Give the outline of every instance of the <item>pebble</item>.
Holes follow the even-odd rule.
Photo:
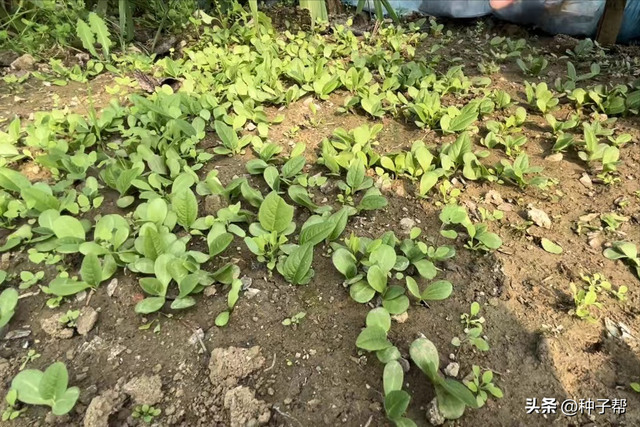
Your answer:
[[[444,370],[445,375],[455,378],[457,377],[459,373],[460,366],[457,362],[453,362],[448,364],[446,368]]]
[[[289,405],[292,403],[292,399],[291,398],[288,398],[284,399],[283,403],[288,406]]]

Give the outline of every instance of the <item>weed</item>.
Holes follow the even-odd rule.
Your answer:
[[[80,313],[79,310],[68,310],[64,315],[60,317],[59,322],[65,326],[65,327],[72,328],[76,327],[77,321],[78,318]]]
[[[1,420],[4,422],[13,420],[17,418],[29,408],[17,409],[17,390],[12,389],[7,392],[5,397],[5,401],[7,405],[2,414]]]
[[[299,325],[302,319],[306,316],[306,312],[300,312],[296,314],[289,318],[287,318],[282,321],[282,325],[286,326],[295,325]]]
[[[17,391],[17,399],[26,404],[35,405],[43,405],[50,406],[53,414],[57,416],[65,415],[72,410],[79,396],[80,392],[79,387],[74,387],[68,388],[68,373],[65,365],[61,362],[56,362],[49,366],[44,372],[32,369],[23,370],[14,377],[11,383],[11,390]]]
[[[493,383],[494,375],[491,370],[485,370],[483,373],[478,365],[473,365],[469,380],[463,380],[463,383],[475,394],[478,408],[483,407],[490,395],[496,398],[503,398],[503,391]]]
[[[145,424],[151,424],[155,418],[161,414],[161,410],[152,406],[148,405],[139,405],[134,408],[132,415],[133,418],[142,420]]]
[[[41,354],[37,353],[34,349],[30,349],[26,355],[22,358],[22,362],[19,368],[19,371],[23,371],[26,368],[27,364],[41,357]]]
[[[456,347],[460,347],[463,343],[468,343],[481,351],[489,351],[489,346],[486,340],[482,337],[483,325],[485,321],[484,317],[479,316],[480,306],[478,302],[472,302],[469,313],[463,313],[460,318],[461,322],[464,326],[464,331],[465,335],[462,338],[458,337],[454,337],[450,343]]]

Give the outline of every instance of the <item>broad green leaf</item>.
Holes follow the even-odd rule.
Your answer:
[[[182,225],[183,227],[188,228],[196,221],[198,213],[198,203],[195,195],[191,189],[185,189],[177,193],[172,194],[172,207],[176,214],[178,224]]]
[[[446,378],[438,384],[444,389],[451,395],[464,403],[468,406],[474,408],[477,406],[477,402],[474,396],[468,388],[458,381],[450,378]]]
[[[391,361],[400,359],[401,355],[397,347],[393,346],[376,352],[377,357],[380,362],[385,364]]]
[[[376,292],[374,289],[369,286],[367,282],[363,280],[352,285],[349,290],[351,298],[355,301],[362,304],[369,302],[375,296]]]
[[[411,295],[413,295],[415,298],[422,299],[419,287],[416,281],[412,277],[408,276],[406,278],[406,286]]]
[[[356,346],[364,350],[371,351],[377,351],[385,349],[393,345],[387,340],[387,338],[385,330],[378,326],[370,326],[361,331],[356,341]]]
[[[403,385],[404,373],[403,369],[399,362],[395,360],[386,363],[383,373],[383,382],[384,394],[387,395],[392,391],[401,390]]]
[[[19,172],[5,167],[0,167],[0,187],[12,192],[19,193],[23,190],[31,187],[31,183],[27,177]]]
[[[281,273],[289,283],[298,284],[296,285],[307,284],[313,276],[309,274],[311,270],[311,266],[313,259],[313,245],[310,243],[306,243],[293,250],[284,263]]]
[[[369,257],[369,261],[373,264],[377,264],[381,269],[385,273],[390,271],[396,263],[396,256],[395,249],[388,245],[382,244],[372,252]]]
[[[411,358],[416,365],[431,379],[435,378],[438,374],[439,364],[439,355],[436,347],[432,342],[425,338],[421,338],[416,340],[411,344],[409,352]]]
[[[229,320],[230,315],[230,311],[223,311],[225,312],[221,312],[216,318],[215,321],[215,325],[219,327],[222,327],[227,325]]]
[[[103,280],[102,275],[102,268],[99,258],[94,254],[89,254],[84,257],[81,267],[80,272],[82,280],[93,287],[97,287]]]
[[[356,276],[357,272],[356,258],[347,250],[343,248],[339,248],[339,249],[335,251],[332,258],[333,263],[336,268],[345,278],[350,279]]]
[[[135,308],[135,312],[141,314],[147,314],[155,312],[161,309],[165,302],[165,297],[148,297],[137,303]]]
[[[334,229],[336,225],[328,220],[313,224],[306,227],[300,232],[299,239],[299,244],[303,245],[307,243],[311,243],[314,246],[318,244],[327,239]]]
[[[387,417],[391,420],[395,420],[400,418],[406,411],[410,402],[411,398],[409,394],[405,391],[401,390],[394,390],[385,396],[384,406]]]
[[[388,332],[391,327],[391,318],[389,312],[385,309],[380,307],[371,310],[367,315],[366,320],[366,326],[377,326]]]
[[[421,276],[426,279],[429,280],[433,279],[437,274],[437,270],[434,264],[430,261],[424,259],[414,262],[413,264],[416,268]]]
[[[387,282],[388,278],[386,273],[381,269],[379,265],[375,264],[368,269],[367,276],[367,281],[370,287],[374,289],[378,292],[382,294],[386,291],[387,287]]]
[[[550,253],[555,254],[561,254],[563,251],[562,247],[550,240],[545,238],[541,238],[541,244],[544,250]]]
[[[74,295],[86,289],[91,287],[89,284],[82,281],[75,280],[68,278],[59,277],[54,279],[50,282],[48,286],[50,291],[54,294],[58,296],[69,296]]]
[[[485,232],[477,236],[478,240],[483,244],[489,249],[495,249],[499,248],[502,244],[502,240],[500,238],[496,233]]]
[[[435,387],[438,408],[444,418],[452,420],[459,419],[464,413],[466,406],[462,401],[454,397],[446,391],[443,387],[438,384]]]
[[[278,233],[281,233],[287,229],[293,218],[294,208],[286,203],[284,199],[275,192],[271,192],[264,200],[259,210],[258,217],[261,227],[268,231],[274,231]]]
[[[410,306],[410,302],[408,298],[404,294],[394,298],[388,299],[383,299],[383,307],[391,314],[395,315],[404,313]]]
[[[66,366],[61,362],[56,362],[49,366],[45,371],[38,386],[41,398],[48,400],[55,400],[63,395],[67,388],[68,382],[68,374]]]
[[[26,404],[39,405],[43,405],[48,403],[47,400],[41,397],[39,391],[39,386],[44,374],[44,373],[38,370],[28,369],[17,374],[13,379],[11,383],[11,389],[18,391],[18,400]]]
[[[216,120],[214,126],[216,133],[221,140],[224,146],[230,150],[235,152],[238,148],[239,144],[238,137],[235,131],[231,127],[227,125],[222,121]]]
[[[67,414],[72,410],[76,403],[79,397],[80,393],[80,389],[77,387],[71,387],[64,392],[63,395],[58,397],[55,401],[52,407],[52,413],[57,416],[61,416]]]
[[[447,298],[451,295],[452,291],[452,285],[449,281],[439,280],[429,285],[421,295],[422,300],[428,301],[432,301],[443,300]]]

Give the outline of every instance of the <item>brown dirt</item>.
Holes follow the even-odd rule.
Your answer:
[[[485,255],[464,249],[458,241],[456,258],[440,265],[440,277],[455,284],[452,298],[426,306],[412,306],[406,323],[394,324],[390,338],[406,357],[409,344],[422,333],[439,348],[442,368],[453,359],[461,364],[461,378],[476,364],[494,371],[504,396],[448,425],[467,426],[640,426],[640,396],[629,390],[628,383],[640,380],[640,349],[636,340],[628,344],[605,335],[602,319],[606,317],[629,326],[636,337],[640,335],[638,278],[623,264],[604,259],[601,247],[591,248],[585,235],[577,235],[572,229],[580,215],[616,211],[633,219],[620,228],[626,239],[640,244],[638,181],[640,160],[639,118],[619,119],[619,126],[635,138],[621,150],[620,184],[608,187],[599,184],[588,190],[578,180],[585,166],[570,154],[559,162],[545,161],[553,142],[540,115],[531,114],[524,131],[529,138],[526,149],[534,165],[545,166],[544,175],[558,180],[558,186],[546,192],[480,183],[462,185],[461,203],[490,207],[483,197],[490,190],[496,190],[513,209],[491,227],[505,242],[500,251]],[[242,297],[225,329],[214,326],[215,316],[226,307],[225,292],[199,297],[196,307],[185,312],[156,314],[141,318],[133,310],[141,291],[132,273],[120,274],[114,295],[108,296],[106,283],[91,295],[65,305],[65,310],[89,305],[99,311],[98,325],[87,335],[61,340],[50,337],[41,330],[41,320],[51,316],[43,294],[24,297],[10,328],[32,330],[29,338],[1,342],[0,355],[9,361],[9,369],[1,370],[0,387],[7,388],[29,346],[43,355],[28,366],[41,369],[56,359],[67,363],[71,384],[81,387],[82,397],[70,416],[52,422],[60,425],[79,426],[93,396],[108,393],[100,403],[114,408],[109,425],[132,425],[133,400],[119,393],[123,383],[141,375],[159,375],[162,381],[161,425],[194,426],[231,426],[228,413],[235,399],[255,398],[273,406],[268,426],[387,426],[382,405],[382,366],[373,355],[358,352],[355,343],[369,308],[352,302],[324,247],[317,247],[314,259],[315,278],[308,286],[291,286],[257,262],[238,238],[226,252],[260,292],[252,298]],[[402,237],[401,218],[412,218],[423,230],[427,240],[438,240],[439,208],[414,198],[411,183],[404,192],[391,188],[388,208],[352,219],[344,235],[378,236],[387,229]],[[350,129],[367,121],[362,116],[333,114],[335,107],[342,104],[343,94],[334,94],[328,102],[318,102],[320,125],[303,127],[294,137],[284,136],[290,128],[306,122],[307,109],[303,100],[284,110],[285,122],[271,129],[270,137],[287,148],[299,141],[307,143],[309,154],[337,127]],[[603,273],[617,286],[629,286],[629,299],[623,305],[606,296],[596,324],[571,317],[569,282],[578,282],[580,273]],[[526,398],[586,399],[621,398],[629,401],[626,415],[573,416],[525,414]],[[210,358],[229,347],[247,348],[260,347],[261,363],[240,364],[237,385],[249,388],[233,392],[225,403],[226,388],[237,384],[221,384],[226,377],[210,378]],[[481,302],[490,352],[478,353],[464,346],[459,352],[449,341],[463,331],[458,319],[473,301]],[[384,118],[379,150],[386,152],[408,147],[418,138],[437,145],[444,141],[433,132],[423,133],[402,122]],[[428,425],[423,411],[434,396],[433,387],[412,367],[404,382],[413,399],[409,414],[420,427]],[[0,115],[9,112],[27,116],[34,110],[52,108],[41,97],[48,89],[19,95],[29,99],[11,107],[7,97],[0,107]],[[252,157],[250,151],[243,157],[217,158],[202,170],[218,169],[223,183],[245,173],[243,162]],[[513,95],[523,92],[523,76],[512,63],[491,79]],[[550,231],[533,226],[520,233],[514,226],[522,226],[529,203],[546,212],[553,222]],[[446,52],[464,58],[472,75],[476,59],[474,47],[447,46]],[[45,408],[32,408],[13,425],[44,425]],[[564,247],[562,256],[549,254],[540,248],[539,238],[547,237]],[[22,253],[9,260],[11,272],[33,267]],[[298,326],[282,326],[282,320],[304,310],[307,314]],[[310,215],[305,209],[296,208],[298,225]],[[618,240],[616,234],[604,231],[602,243]],[[465,28],[457,28],[467,43],[475,41]],[[542,38],[535,43],[552,48],[556,41]],[[76,95],[70,86],[59,88],[72,97]],[[552,64],[551,72],[560,73],[564,66]],[[112,198],[103,211],[116,210]],[[621,196],[629,202],[620,208]],[[505,156],[496,148],[496,159]]]

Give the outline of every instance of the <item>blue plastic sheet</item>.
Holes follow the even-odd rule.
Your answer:
[[[519,24],[534,25],[551,34],[562,34],[591,37],[595,36],[599,22],[604,11],[606,0],[390,0],[391,5],[400,13],[421,12],[429,15],[441,17],[464,18],[481,17],[492,13],[503,20]],[[640,38],[640,0],[628,0],[618,41],[624,43]],[[373,0],[367,0],[364,10],[373,10]],[[349,0],[355,5],[358,0]]]

